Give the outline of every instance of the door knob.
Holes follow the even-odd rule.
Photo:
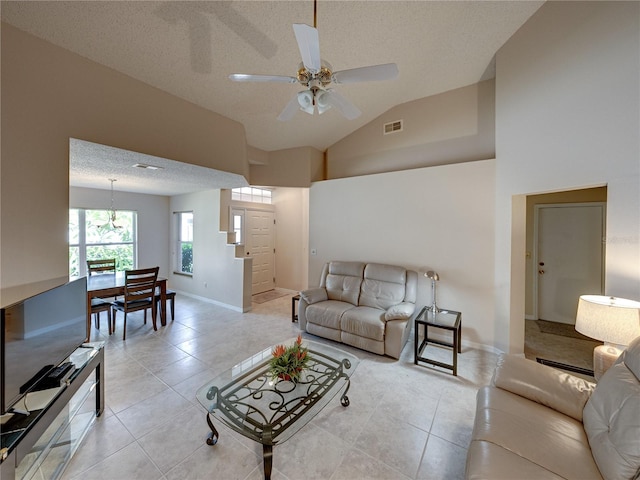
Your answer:
[[[545,271],[541,269],[540,270],[539,268],[538,273],[542,275],[543,273],[544,275]]]

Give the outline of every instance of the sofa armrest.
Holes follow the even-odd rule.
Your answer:
[[[328,300],[328,297],[326,289],[322,287],[310,289],[300,292],[302,299],[309,305],[319,302]]]
[[[511,392],[546,406],[582,422],[583,408],[595,388],[595,384],[573,375],[514,355],[502,355],[499,360],[491,383],[497,387]]]
[[[385,321],[396,320],[405,320],[410,318],[415,310],[415,303],[404,302],[399,304],[392,306],[387,309],[385,313]]]

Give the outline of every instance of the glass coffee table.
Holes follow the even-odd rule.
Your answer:
[[[287,440],[303,427],[339,393],[341,404],[346,408],[350,403],[347,395],[350,385],[350,378],[359,363],[358,357],[333,347],[304,339],[303,346],[307,347],[311,358],[308,368],[303,371],[297,383],[282,380],[274,381],[269,372],[269,363],[274,345],[248,358],[210,381],[198,390],[196,397],[207,411],[206,419],[211,431],[206,443],[213,446],[217,443],[219,434],[213,424],[211,417],[223,423],[235,431],[263,445],[264,480],[270,480],[272,465],[272,447]],[[286,346],[292,345],[297,339],[293,338],[280,343]]]

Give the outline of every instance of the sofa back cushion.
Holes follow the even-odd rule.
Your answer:
[[[362,282],[360,296],[359,305],[382,309],[386,310],[390,307],[396,305],[405,301],[405,297],[407,278],[407,270],[403,267],[371,263],[368,263],[364,270],[364,278]]]
[[[365,264],[358,262],[347,262],[335,261],[329,263],[325,269],[320,284],[326,288],[327,294],[329,300],[336,300],[350,303],[357,306],[359,298]]]
[[[640,336],[629,345],[623,355],[600,379],[583,412],[584,424],[594,458],[604,478],[636,479],[640,474]]]

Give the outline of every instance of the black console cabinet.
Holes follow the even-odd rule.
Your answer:
[[[29,415],[22,417],[18,414],[1,427],[2,445],[0,452],[0,479],[5,480],[13,480],[23,475],[32,468],[19,467],[20,462],[35,449],[36,453],[31,455],[35,462],[43,462],[37,457],[44,456],[51,449],[71,421],[75,412],[71,412],[65,417],[65,410],[69,410],[68,405],[76,393],[80,395],[83,388],[88,391],[85,383],[95,370],[95,382],[91,388],[95,397],[95,417],[100,416],[104,408],[104,349],[102,344],[96,343],[78,348],[67,361],[87,357],[87,361],[78,366],[72,375],[57,390],[52,388],[52,398],[41,409],[31,411]],[[51,435],[47,432],[53,424],[58,425],[55,433]]]

